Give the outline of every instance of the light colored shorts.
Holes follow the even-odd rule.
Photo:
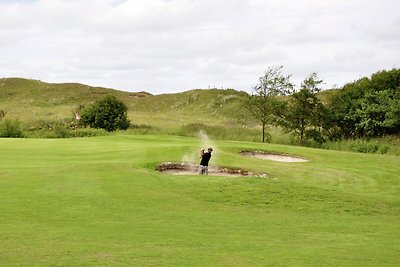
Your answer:
[[[208,166],[204,166],[200,165],[199,168],[199,174],[202,175],[208,175]]]

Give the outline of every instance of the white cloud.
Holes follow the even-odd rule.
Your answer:
[[[193,88],[206,88],[210,86],[250,90],[267,67],[273,65],[283,65],[285,72],[293,74],[293,79],[298,83],[312,72],[317,72],[328,87],[334,84],[340,85],[384,69],[399,67],[400,57],[400,14],[400,3],[396,0],[338,0],[334,1],[306,0],[291,1],[287,0],[188,0],[95,0],[47,0],[25,1],[0,1],[0,50],[2,57],[0,64],[0,76],[28,77],[51,82],[78,82],[132,91],[145,90],[154,93],[182,91]]]

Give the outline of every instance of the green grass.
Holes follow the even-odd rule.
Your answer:
[[[73,110],[79,105],[88,105],[108,94],[113,95],[122,100],[128,107],[128,117],[135,124],[146,124],[154,127],[175,129],[189,123],[206,123],[211,125],[230,124],[247,125],[248,121],[240,104],[241,99],[246,96],[246,93],[233,90],[192,90],[182,93],[173,94],[153,95],[143,92],[126,92],[107,88],[95,87],[74,83],[62,83],[58,84],[18,78],[1,78],[0,83],[0,110],[7,111],[6,118],[17,119],[29,125],[38,121],[70,120],[73,115]]]
[[[212,165],[237,167],[267,173],[269,178],[237,178],[206,176],[177,176],[155,172],[156,165],[165,161],[181,161],[183,157],[197,161],[198,148],[203,145],[197,138],[147,135],[143,136],[112,136],[72,139],[0,139],[0,266],[397,266],[400,259],[400,158],[386,155],[361,154],[257,143],[214,141],[215,154],[211,160]],[[312,160],[306,163],[281,163],[241,157],[237,152],[253,149],[299,155]]]

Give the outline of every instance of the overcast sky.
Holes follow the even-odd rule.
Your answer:
[[[37,79],[47,82],[77,82],[95,86],[109,87],[126,91],[147,91],[154,94],[178,92],[196,88],[232,88],[249,92],[269,66],[284,66],[283,74],[292,74],[292,81],[298,84],[313,71],[325,82],[324,88],[342,85],[381,70],[400,67],[400,0],[146,0],[0,0],[0,77],[19,77]]]

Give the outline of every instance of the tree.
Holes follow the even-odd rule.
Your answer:
[[[323,123],[323,115],[326,113],[322,102],[318,99],[317,94],[320,90],[319,86],[323,81],[318,79],[316,73],[312,73],[302,82],[300,91],[292,94],[290,97],[289,104],[283,117],[284,117],[281,123],[287,131],[291,132],[299,136],[300,141],[300,145],[303,145],[306,138],[310,137],[319,142],[323,141],[321,130]]]
[[[358,107],[356,111],[356,115],[358,119],[358,123],[356,125],[356,130],[360,132],[365,136],[380,136],[386,134],[396,134],[400,133],[400,69],[394,69],[389,71],[381,71],[373,74],[369,80],[368,86],[365,87],[363,96],[357,100]]]
[[[125,130],[129,127],[130,123],[127,117],[127,112],[128,108],[123,102],[119,100],[114,96],[108,95],[102,99],[97,101],[93,104],[87,108],[82,111],[81,117],[81,121],[84,126],[89,126],[95,128],[100,128],[104,129],[108,131],[114,131],[120,129]]]
[[[393,69],[389,71],[381,71],[374,74],[369,78],[365,77],[354,82],[347,84],[335,94],[331,97],[329,105],[334,115],[334,123],[341,133],[342,137],[370,137],[379,136],[387,134],[396,134],[400,133],[400,69]]]
[[[281,72],[283,65],[278,67],[268,67],[263,76],[259,77],[259,82],[253,89],[252,93],[244,102],[244,106],[249,112],[260,124],[262,128],[262,142],[265,142],[267,136],[269,136],[266,130],[267,125],[274,124],[277,120],[277,119],[281,114],[286,103],[280,97],[290,93],[293,87],[289,80],[290,80],[290,76],[284,76]]]

